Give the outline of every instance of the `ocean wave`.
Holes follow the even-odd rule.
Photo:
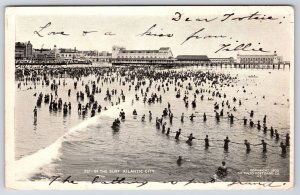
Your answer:
[[[67,132],[50,145],[43,149],[41,149],[34,153],[30,155],[24,157],[14,162],[14,171],[15,179],[20,181],[29,180],[37,174],[42,168],[50,163],[55,160],[59,160],[61,155],[60,150],[64,142],[68,144],[68,138],[72,135],[78,133],[82,131],[86,131],[90,125],[91,126],[98,125],[99,117],[103,116],[114,117],[114,118],[118,117],[118,112],[122,107],[124,110],[130,106],[130,103],[125,102],[118,105],[111,107],[107,110],[99,114],[92,118],[90,118],[69,129]],[[47,173],[43,173],[44,176]]]

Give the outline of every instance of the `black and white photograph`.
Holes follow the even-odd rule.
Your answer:
[[[5,177],[6,187],[12,189],[39,189],[43,190],[62,189],[202,189],[289,189],[294,187],[294,11],[292,6],[268,6],[81,6],[7,7],[5,15]]]

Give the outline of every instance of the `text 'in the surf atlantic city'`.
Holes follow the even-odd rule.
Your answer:
[[[258,11],[244,15],[238,15],[235,13],[226,13],[219,16],[205,17],[204,18],[198,17],[192,17],[185,13],[178,11],[171,15],[170,16],[170,20],[173,22],[172,25],[176,25],[176,23],[193,23],[199,28],[192,32],[186,32],[187,35],[180,44],[181,45],[188,43],[193,44],[195,40],[208,40],[217,39],[221,41],[218,48],[215,49],[214,53],[222,52],[235,51],[246,51],[250,52],[252,51],[265,53],[271,51],[261,47],[262,43],[261,42],[255,43],[238,40],[234,37],[229,34],[215,34],[208,28],[203,27],[198,27],[201,23],[219,23],[220,26],[221,23],[232,22],[231,26],[232,25],[237,22],[254,22],[256,21],[261,23],[264,22],[277,22],[279,25],[283,23],[286,18],[285,16],[282,18],[277,18],[270,15],[266,15]],[[164,29],[164,27],[156,23],[151,25],[147,25],[143,31],[134,35],[135,36],[148,38],[153,37],[169,39],[174,37],[177,35],[173,32]],[[40,37],[51,36],[70,36],[71,34],[67,32],[63,31],[57,31],[53,29],[56,25],[52,25],[52,22],[47,22],[46,24],[33,31],[34,34]],[[93,30],[84,30],[80,31],[82,36],[92,36],[89,34],[97,34],[101,36],[111,37],[124,35],[120,33],[113,32],[108,29],[104,30],[95,29]]]

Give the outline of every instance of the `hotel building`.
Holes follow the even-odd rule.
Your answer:
[[[33,47],[29,40],[28,42],[16,42],[15,45],[15,60],[31,60],[33,53]]]
[[[126,48],[122,47],[118,47],[114,46],[112,49],[112,63],[113,65],[117,65],[142,64],[153,64],[151,65],[158,64],[172,64],[174,61],[172,52],[170,48],[168,47],[162,47],[157,50],[126,50]]]

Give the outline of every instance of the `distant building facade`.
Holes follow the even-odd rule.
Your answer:
[[[168,64],[173,62],[174,61],[172,52],[170,48],[168,47],[162,47],[157,50],[127,50],[126,48],[122,47],[118,47],[114,46],[112,49],[112,63],[117,65],[118,64]]]
[[[54,50],[42,48],[40,49],[34,49],[33,51],[33,55],[32,59],[33,61],[42,62],[47,62],[54,61],[56,60],[56,56]]]
[[[59,50],[55,44],[53,48],[43,48],[43,46],[39,49],[33,48],[30,42],[25,43],[23,42],[15,42],[15,60],[16,65],[20,65],[33,64],[35,65],[40,63],[43,64],[49,64],[53,65],[57,64],[61,65],[62,64],[93,64],[93,62],[111,62],[111,53],[107,52],[99,52],[96,50],[84,51],[80,51],[75,48],[74,49],[68,48],[59,48]]]
[[[76,49],[76,46],[74,49],[68,48],[69,49],[65,48],[59,48],[58,50],[57,57],[59,61],[69,62],[73,62],[72,61],[80,59],[83,55]]]
[[[15,45],[15,60],[31,60],[33,53],[33,47],[29,40],[28,42],[16,42]]]
[[[210,59],[205,55],[178,55],[176,58],[176,64],[181,65],[206,65],[210,64]]]
[[[282,56],[278,56],[275,51],[273,55],[238,55],[237,56],[237,61],[235,61],[239,64],[244,64],[261,65],[266,65],[281,64],[283,61]]]
[[[97,52],[97,54],[96,55],[88,56],[87,59],[91,62],[93,63],[98,62],[108,62],[110,63],[112,59],[112,53],[110,53],[106,51],[101,51],[103,52]]]
[[[232,57],[228,57],[230,58],[208,58],[210,59],[210,63],[213,65],[233,65],[234,63],[234,58]]]

